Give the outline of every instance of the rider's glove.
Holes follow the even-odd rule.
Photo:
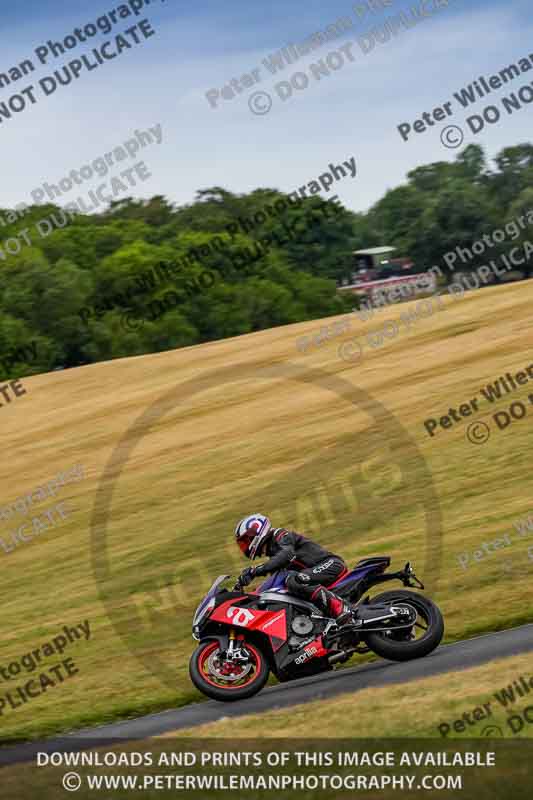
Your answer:
[[[244,587],[251,583],[255,579],[256,571],[254,567],[247,567],[241,574],[239,579],[239,583]]]

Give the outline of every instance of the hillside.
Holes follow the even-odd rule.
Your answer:
[[[381,348],[366,347],[363,359],[352,363],[339,359],[338,345],[399,317],[400,309],[391,308],[365,324],[351,314],[351,329],[302,354],[296,341],[336,319],[296,324],[168,352],[111,361],[22,379],[26,393],[2,405],[0,416],[5,452],[0,509],[0,537],[9,544],[11,533],[38,513],[40,521],[10,552],[0,546],[3,580],[0,667],[4,669],[62,633],[62,627],[89,624],[89,639],[83,633],[30,669],[31,659],[0,678],[0,692],[23,685],[36,674],[70,657],[78,671],[15,707],[0,707],[1,740],[39,735],[201,699],[189,682],[186,665],[194,644],[190,636],[191,616],[203,592],[217,575],[244,567],[231,537],[236,520],[248,513],[264,510],[276,523],[307,531],[352,562],[366,555],[388,553],[397,567],[411,559],[445,614],[448,640],[531,620],[531,562],[527,554],[533,531],[511,534],[515,522],[526,519],[532,506],[528,480],[533,439],[530,417],[493,432],[487,444],[472,444],[465,438],[466,419],[429,437],[423,421],[442,416],[480,394],[480,388],[532,363],[532,281],[472,293],[459,302],[446,297],[443,310],[421,319]],[[82,468],[47,498],[35,493],[31,515],[1,510],[77,464]],[[492,405],[484,400],[472,420],[485,419],[520,399],[531,414],[527,397],[533,390],[527,383]],[[507,533],[511,541],[506,547],[479,549]],[[60,503],[65,506],[47,519],[42,515]],[[465,567],[458,558],[470,554]]]

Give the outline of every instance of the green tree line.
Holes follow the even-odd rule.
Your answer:
[[[12,209],[1,209],[0,248],[0,367],[3,379],[132,355],[161,351],[349,311],[355,301],[336,292],[336,282],[352,270],[352,250],[386,244],[396,247],[398,255],[410,255],[420,269],[438,265],[445,271],[442,255],[458,246],[467,248],[484,235],[533,208],[533,145],[521,144],[501,150],[490,167],[481,146],[470,145],[452,162],[437,162],[411,170],[404,184],[387,192],[367,213],[356,213],[316,197],[295,199],[267,187],[240,196],[217,186],[199,190],[193,203],[177,207],[162,196],[140,201],[130,197],[112,203],[103,214],[65,214],[56,205],[34,206],[18,214]],[[165,299],[171,291],[173,300],[165,312]],[[529,236],[527,228],[519,234],[523,241]],[[37,227],[44,218],[51,224]],[[22,240],[21,228],[30,232]],[[477,259],[469,267],[485,263]]]

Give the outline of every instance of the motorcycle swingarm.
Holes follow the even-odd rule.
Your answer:
[[[376,627],[371,627],[370,623],[366,625],[347,624],[336,631],[332,631],[328,633],[324,640],[324,646],[329,649],[336,640],[351,634],[357,635],[358,639],[364,639],[365,634],[368,632],[398,631],[403,629],[412,628],[413,622],[402,624],[384,625]]]

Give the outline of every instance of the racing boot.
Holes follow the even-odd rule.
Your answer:
[[[321,610],[336,620],[338,627],[354,622],[354,610],[345,602],[335,594],[321,586],[312,593],[311,601]]]

